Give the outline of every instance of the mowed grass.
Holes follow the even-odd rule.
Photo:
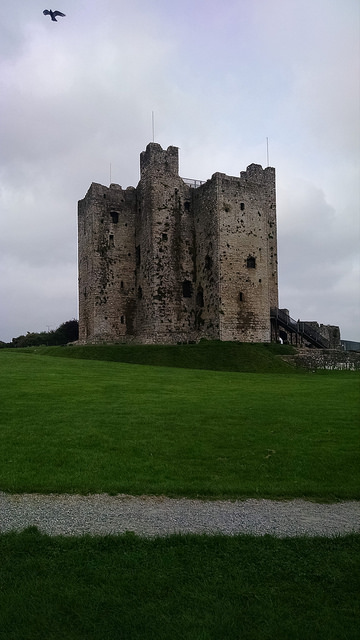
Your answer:
[[[100,538],[48,538],[33,530],[0,536],[0,637],[9,640],[206,640],[358,640],[360,605],[358,596],[359,578],[360,536],[353,535],[335,539],[305,538],[289,539],[211,536],[175,536],[146,540],[130,535]]]
[[[214,497],[304,497],[325,500],[359,497],[359,374],[345,372],[318,374],[296,373],[272,357],[271,349],[219,351],[219,347],[207,345],[199,351],[182,349],[176,356],[177,366],[197,369],[163,367],[165,358],[172,362],[166,348],[151,352],[157,367],[120,363],[121,358],[149,358],[150,351],[138,352],[105,347],[108,362],[97,362],[95,357],[104,357],[104,349],[83,352],[82,358],[91,356],[94,360],[73,359],[48,357],[29,350],[0,351],[1,416],[0,431],[0,490],[11,491],[145,493]],[[360,536],[283,539],[242,536],[175,536],[147,540],[131,535],[107,537],[51,538],[34,530],[0,535],[0,637],[9,640],[231,640],[358,640]],[[54,351],[54,355],[65,355],[71,348]]]
[[[322,500],[359,498],[360,479],[359,432],[359,374],[352,372],[333,372],[326,374],[269,374],[187,369],[52,357],[14,350],[3,350],[0,354],[0,382],[2,391],[0,437],[0,490],[12,492],[51,492],[153,494],[214,498],[258,497],[279,498],[301,497]]]

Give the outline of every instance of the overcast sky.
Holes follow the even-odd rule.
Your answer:
[[[277,196],[280,306],[288,308],[293,318],[340,326],[342,339],[360,340],[359,191],[359,0],[84,0],[59,0],[59,5],[47,6],[39,0],[12,0],[2,7],[0,42],[0,340],[7,341],[28,331],[45,331],[77,316],[77,201],[83,197],[92,181],[108,185],[111,180],[125,187],[138,185],[140,153],[152,139],[152,111],[155,115],[155,140],[165,148],[171,145],[180,147],[180,176],[205,180],[217,171],[236,176],[252,162],[267,166],[266,138],[269,142],[269,164],[277,170]],[[44,8],[58,9],[67,15],[54,23],[42,13]]]

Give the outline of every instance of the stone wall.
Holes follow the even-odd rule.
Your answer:
[[[354,352],[349,352],[330,349],[300,349],[298,353],[292,356],[286,356],[283,358],[293,363],[297,366],[304,367],[313,371],[320,369],[321,370],[360,370],[360,353]]]

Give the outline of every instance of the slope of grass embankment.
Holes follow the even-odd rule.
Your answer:
[[[258,373],[288,373],[295,368],[281,359],[281,355],[291,355],[295,350],[291,346],[271,344],[255,344],[231,342],[209,341],[204,340],[197,344],[161,345],[128,345],[122,344],[74,345],[63,347],[45,347],[35,349],[38,354],[85,359],[120,362],[157,366],[224,371],[232,371]]]

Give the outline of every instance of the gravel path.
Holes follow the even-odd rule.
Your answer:
[[[104,494],[86,496],[72,495],[6,494],[0,492],[0,532],[20,531],[29,526],[36,526],[41,531],[49,535],[73,535],[92,534],[96,535],[119,534],[130,531],[142,537],[165,536],[176,533],[217,534],[235,535],[240,534],[264,535],[269,534],[279,537],[289,537],[302,535],[315,536],[334,536],[360,531],[360,502],[348,502],[329,504],[320,504],[301,500],[279,501],[250,499],[245,501],[207,501],[147,496],[135,497],[124,495],[111,496]]]

